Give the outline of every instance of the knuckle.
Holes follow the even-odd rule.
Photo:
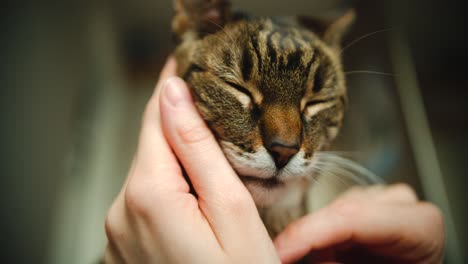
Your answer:
[[[143,217],[147,215],[149,210],[148,199],[145,193],[146,193],[145,188],[140,187],[139,185],[133,184],[130,182],[125,191],[124,199],[126,208],[133,214]]]
[[[442,213],[440,209],[435,205],[431,203],[427,202],[422,202],[421,205],[426,214],[426,217],[431,220],[430,222],[436,227],[443,227],[444,225],[444,218]]]
[[[417,198],[416,192],[414,190],[411,186],[405,183],[398,183],[389,187],[389,190],[392,190],[400,194],[401,195],[412,198],[416,200]]]
[[[361,213],[365,207],[362,202],[358,202],[354,200],[348,199],[339,199],[332,204],[330,208],[339,215],[343,217],[355,216]]]
[[[105,219],[105,232],[108,239],[111,240],[116,236],[114,235],[117,229],[117,227],[114,221],[116,221],[112,217],[111,210],[112,212],[112,206]]]
[[[438,251],[443,251],[444,243],[446,234],[443,214],[441,210],[435,205],[431,203],[427,202],[421,202],[420,205],[422,211],[424,215],[427,228],[424,229],[422,236],[426,238],[425,241],[429,243],[433,242],[432,243],[431,248],[435,251],[440,250]]]
[[[126,220],[121,217],[122,213],[120,210],[121,207],[119,206],[118,202],[114,202],[111,206],[107,213],[104,223],[104,227],[105,233],[110,243],[119,240],[119,237],[121,237],[123,233],[125,228],[124,224]]]

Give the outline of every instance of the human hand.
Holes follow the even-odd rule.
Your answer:
[[[174,77],[176,67],[175,62],[172,58],[164,68],[155,92],[145,110],[138,148],[126,182],[109,210],[106,220],[106,231],[108,242],[104,258],[104,263],[278,263],[279,260],[272,242],[259,216],[252,198],[225,158],[213,136],[197,112],[185,83],[179,78]],[[183,165],[198,196],[189,193],[189,186],[184,178],[178,160]]]
[[[354,188],[347,192],[330,205],[289,225],[274,241],[276,247],[283,262],[293,262],[305,257],[307,262],[313,263],[332,262],[355,263],[442,263],[444,240],[444,226],[442,216],[438,208],[429,203],[419,201],[411,188],[402,184],[387,186],[377,186],[366,188],[362,187]]]

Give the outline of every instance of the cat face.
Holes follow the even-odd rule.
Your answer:
[[[261,206],[268,206],[277,201],[288,191],[288,187],[313,177],[314,153],[328,146],[337,134],[342,121],[346,95],[343,73],[334,43],[328,43],[320,36],[293,20],[260,18],[225,21],[225,25],[217,25],[219,30],[210,26],[208,35],[198,28],[186,33],[183,41],[176,51],[176,57],[179,63],[179,73],[188,83],[200,112],[216,136],[227,158],[251,193],[257,204]],[[212,12],[219,10],[218,15],[211,13],[212,18],[228,12],[223,9],[206,8]],[[225,4],[219,7],[226,8]]]

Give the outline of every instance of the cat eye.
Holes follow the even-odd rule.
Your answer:
[[[247,109],[251,110],[254,105],[254,99],[252,93],[248,90],[242,86],[236,83],[230,81],[224,80],[223,81],[232,88],[233,91],[231,92],[241,104],[245,109]]]
[[[323,99],[321,100],[314,100],[308,101],[305,105],[305,109],[309,107],[314,106],[321,104],[330,103],[334,101],[334,99]]]
[[[240,92],[244,93],[245,94],[251,98],[249,99],[253,99],[253,97],[250,91],[245,88],[242,86],[236,83],[230,81],[226,81],[225,79],[225,83],[234,88]]]
[[[326,109],[328,109],[334,106],[336,102],[335,97],[330,99],[316,100],[312,100],[306,103],[304,107],[303,114],[305,117],[309,118]]]

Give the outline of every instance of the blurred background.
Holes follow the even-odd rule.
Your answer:
[[[58,1],[8,1],[2,4],[0,103],[1,131],[0,166],[1,239],[2,263],[92,263],[98,261],[106,242],[103,226],[106,211],[122,184],[135,149],[142,111],[157,79],[160,68],[174,47],[170,30],[172,4],[170,0]],[[407,182],[415,188],[420,196],[439,205],[445,214],[448,235],[446,263],[468,263],[466,247],[468,240],[465,164],[467,155],[467,111],[464,101],[468,92],[467,60],[468,56],[467,23],[462,1],[452,0],[377,1],[361,0],[307,1],[303,0],[267,1],[232,0],[234,7],[260,15],[298,14],[332,17],[353,5],[359,15],[355,25],[345,40],[343,56],[348,80],[350,103],[346,122],[335,149],[357,153],[355,157],[387,182]]]

